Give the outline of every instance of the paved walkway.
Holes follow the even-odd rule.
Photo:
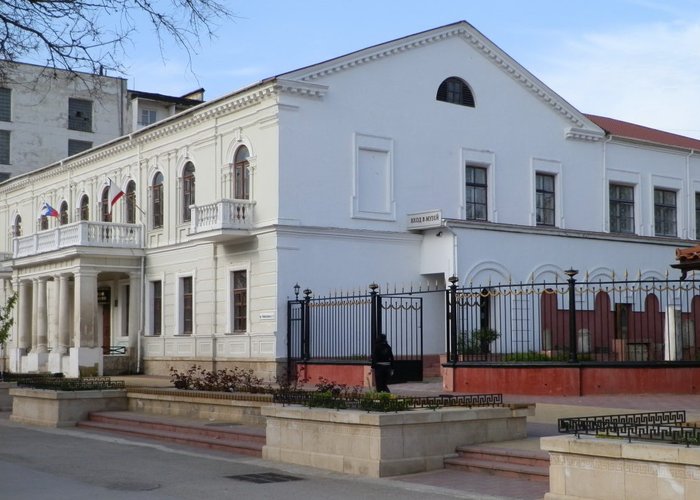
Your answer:
[[[526,403],[535,404],[535,415],[528,418],[528,439],[488,445],[509,448],[539,449],[539,437],[556,434],[557,419],[564,417],[627,413],[645,411],[686,410],[689,421],[700,421],[700,395],[652,394],[637,395],[621,395],[572,397],[504,395],[504,403]],[[548,490],[548,483],[444,469],[428,472],[394,477],[383,481],[413,484],[467,493],[471,498],[525,500],[541,499]],[[423,382],[416,382],[392,385],[390,389],[396,394],[415,396],[444,394],[440,380],[430,380]],[[127,386],[172,387],[168,377],[112,377],[124,380]]]

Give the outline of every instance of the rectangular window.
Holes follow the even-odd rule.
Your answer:
[[[141,109],[140,116],[139,125],[146,126],[155,123],[157,120],[157,115],[156,110],[150,109]]]
[[[0,121],[11,122],[11,90],[7,88],[0,88]]]
[[[93,143],[89,141],[84,141],[68,139],[68,156],[72,156],[74,155],[92,148]]]
[[[193,334],[193,282],[192,277],[183,277],[181,280],[182,327],[181,332],[183,334]]]
[[[162,331],[162,281],[153,281],[151,285],[152,299],[152,310],[153,315],[152,324],[152,335],[161,335]]]
[[[10,131],[6,130],[0,130],[0,164],[10,165]]]
[[[696,227],[696,231],[695,240],[700,239],[700,193],[696,192],[695,195],[695,208],[696,221],[695,223]]]
[[[555,175],[538,173],[536,175],[536,225],[555,226]]]
[[[677,193],[671,190],[654,188],[654,210],[655,232],[655,236],[677,236],[676,199]]]
[[[610,184],[609,191],[610,232],[617,233],[625,233],[634,234],[635,230],[634,211],[634,187],[630,186],[615,184]]]
[[[487,168],[467,165],[465,173],[466,181],[466,219],[471,220],[487,220]]]
[[[69,105],[68,128],[72,130],[92,132],[92,101],[80,99],[69,98]]]
[[[232,284],[232,317],[233,331],[237,333],[242,333],[247,331],[247,270],[233,271]]]

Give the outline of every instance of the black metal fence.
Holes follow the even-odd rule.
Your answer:
[[[446,345],[449,361],[561,361],[636,362],[671,361],[697,361],[700,357],[700,281],[636,280],[576,282],[575,271],[570,271],[568,281],[499,285],[459,288],[455,279],[447,292],[446,307],[448,322]]]
[[[700,445],[700,427],[686,422],[686,412],[682,410],[672,410],[674,411],[648,412],[627,414],[563,418],[558,420],[558,432],[563,433],[574,434],[578,437],[583,434],[609,438],[620,438],[646,440],[654,440],[689,445]]]
[[[451,278],[448,289],[380,294],[377,285],[371,285],[369,293],[339,294],[315,298],[309,289],[288,302],[288,365],[290,375],[294,361],[314,362],[371,363],[373,343],[379,334],[386,333],[397,360],[397,376],[394,381],[421,380],[423,357],[423,298],[429,293],[444,297],[444,301],[431,300],[432,309],[444,308],[444,313],[431,312],[430,332],[445,330],[444,352],[448,363],[469,362],[577,362],[581,361],[637,363],[700,361],[700,280],[622,280],[576,281],[576,271],[571,270],[564,281],[497,284],[460,287],[456,278]]]
[[[379,286],[372,284],[368,294],[340,294],[318,297],[314,297],[309,289],[304,290],[304,297],[288,301],[288,336],[287,341],[288,375],[292,373],[292,362],[305,361],[372,364],[373,345],[380,334],[385,334],[394,352],[395,362],[393,381],[410,380],[421,380],[423,350],[422,297],[411,294],[379,294]]]

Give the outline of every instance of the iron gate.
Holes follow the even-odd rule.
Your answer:
[[[410,294],[381,295],[375,286],[369,294],[343,294],[321,297],[311,297],[311,290],[305,290],[303,299],[289,300],[287,308],[288,328],[287,343],[288,377],[294,373],[294,363],[300,361],[321,361],[340,364],[355,363],[372,364],[373,344],[379,334],[384,333],[393,349],[395,358],[394,373],[390,383],[422,380],[423,362],[423,298]]]

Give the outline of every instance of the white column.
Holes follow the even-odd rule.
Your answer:
[[[142,285],[141,284],[141,272],[133,272],[129,274],[129,315],[128,330],[129,344],[130,348],[135,347],[140,333],[139,331],[140,321],[141,303],[143,299],[141,296]]]
[[[26,354],[27,349],[31,347],[32,343],[32,290],[31,281],[22,279],[19,283],[19,299],[18,303],[19,311],[18,340],[17,347],[22,350],[22,354]]]
[[[48,324],[47,315],[48,311],[47,304],[47,278],[39,278],[37,281],[37,305],[35,309],[36,313],[37,337],[36,352],[43,354],[48,352]]]
[[[33,302],[32,345],[31,350],[26,358],[26,372],[46,372],[48,368],[47,364],[48,360],[47,337],[47,305],[46,286],[47,278],[43,277],[33,280]]]
[[[80,270],[74,274],[74,324],[73,332],[74,346],[70,350],[70,357],[69,376],[87,376],[102,375],[102,353],[97,336],[97,271],[89,270]]]
[[[73,301],[69,284],[69,275],[61,275],[58,279],[59,286],[58,293],[58,340],[57,344],[59,353],[63,354],[67,353],[68,348],[70,344],[70,325],[69,321],[71,316],[70,310],[73,305]]]
[[[55,373],[64,373],[64,358],[67,354],[70,334],[70,328],[69,324],[70,312],[69,306],[73,303],[70,299],[70,291],[68,287],[68,275],[55,275],[54,280],[55,298],[53,306],[55,307],[55,320],[56,324],[51,327],[51,351],[49,354],[48,367],[50,372]]]

